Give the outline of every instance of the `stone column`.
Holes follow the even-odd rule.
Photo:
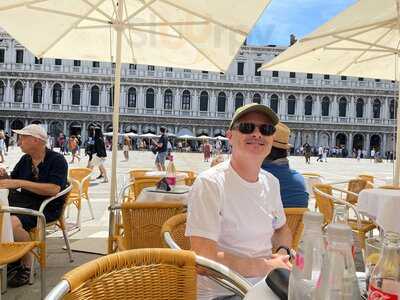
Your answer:
[[[353,134],[351,131],[348,135],[348,144],[347,142],[348,146],[347,147],[350,158],[352,156],[353,144]]]
[[[174,102],[173,109],[177,111],[180,111],[181,109],[180,96],[181,90],[177,88],[176,88],[174,92],[174,99],[175,97]]]
[[[335,94],[332,102],[332,116],[334,117],[338,117],[338,112],[339,114],[338,107],[338,96],[336,95]]]
[[[387,149],[387,135],[385,132],[383,135],[383,139],[381,147],[381,155],[384,156],[385,156]]]
[[[367,152],[367,156],[369,157],[370,153],[369,154],[370,148],[370,135],[368,132],[366,135],[366,138],[364,146],[364,150],[368,151]]]
[[[10,128],[10,122],[9,118],[6,118],[5,123],[5,130],[6,132],[10,132],[11,131]]]
[[[296,115],[299,116],[303,116],[304,108],[304,96],[303,94],[299,94],[298,101],[296,101]]]
[[[64,135],[67,135],[67,122],[65,119],[63,122],[63,131]]]
[[[316,97],[314,101],[313,102],[313,114],[311,115],[316,116],[318,117],[321,116],[321,102],[320,95],[316,95]]]
[[[71,105],[71,95],[69,87],[69,85],[66,81],[64,84],[64,88],[62,94],[62,105]]]
[[[262,100],[265,105],[269,107],[270,107],[270,103],[269,94],[266,92],[264,95],[263,100]]]
[[[349,108],[349,112],[348,117],[352,118],[355,117],[356,113],[355,115],[355,101],[356,101],[354,96],[351,96],[350,99]]]
[[[373,98],[369,97],[367,99],[366,109],[366,113],[365,117],[368,119],[372,119],[373,116],[372,111],[372,106],[371,101],[372,103],[372,99]]]
[[[191,106],[191,111],[195,113],[199,112],[199,91],[196,89],[191,92],[192,97],[191,98],[192,105]]]
[[[157,91],[156,102],[155,108],[162,111],[163,110],[162,99],[162,92],[161,87],[158,87],[156,91]]]
[[[233,92],[232,91],[228,91],[227,95],[228,107],[228,112],[229,114],[233,114],[235,110],[235,105],[233,96]]]
[[[210,99],[209,106],[209,110],[212,116],[215,116],[216,110],[217,112],[216,104],[217,100],[216,99],[216,94],[215,90],[212,90],[210,93]]]
[[[335,139],[336,135],[334,131],[332,132],[331,133],[331,140],[330,147],[332,147],[336,146],[336,141]]]
[[[81,106],[84,107],[88,107],[89,105],[89,100],[88,85],[89,84],[85,83],[84,82],[82,94],[82,99]]]
[[[299,148],[302,144],[301,137],[301,131],[297,131],[296,133],[296,137],[295,148]]]
[[[30,89],[30,85],[31,87],[30,81],[26,81],[25,83],[23,99],[23,102],[27,104],[29,103],[29,104],[33,102],[31,97],[29,96],[31,96]]]
[[[51,98],[51,92],[50,88],[49,83],[47,80],[44,85],[43,102],[48,108],[51,107],[52,102],[50,98]]]
[[[287,94],[283,93],[282,94],[279,104],[280,102],[278,113],[282,116],[286,116],[287,114],[287,102],[286,95]]]
[[[10,79],[8,79],[6,85],[5,93],[5,97],[4,101],[7,102],[13,102],[12,96],[13,96],[11,84]]]
[[[103,107],[104,108],[108,106],[107,103],[107,89],[105,85],[104,84],[101,88],[100,97],[100,111]]]

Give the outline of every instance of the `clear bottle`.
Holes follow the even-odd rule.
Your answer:
[[[176,184],[176,171],[173,160],[173,156],[171,154],[170,157],[169,162],[167,166],[166,175],[167,183],[172,187],[174,187]]]
[[[386,299],[384,300],[400,299],[400,235],[393,232],[387,232],[384,236],[380,257],[371,275],[368,290],[368,299],[374,300],[375,299]]]
[[[344,205],[339,204],[335,204],[333,220],[333,223],[340,223],[347,224],[348,222],[348,214],[347,207]]]
[[[348,225],[344,224],[333,223],[328,225],[327,229],[328,237],[328,244],[326,252],[324,256],[322,267],[321,276],[317,285],[314,297],[315,300],[347,300],[360,299],[360,290],[358,284],[354,262],[351,251],[352,239],[352,233],[351,229]]]
[[[289,280],[289,289],[288,300],[311,300],[317,282],[320,275],[323,255],[325,251],[325,247],[322,233],[323,215],[318,212],[306,212],[303,217],[304,229],[303,236],[296,253],[296,257],[294,262]]]

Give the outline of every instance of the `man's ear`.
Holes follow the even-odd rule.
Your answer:
[[[232,145],[231,141],[232,137],[232,131],[230,130],[229,129],[226,133],[226,137],[228,138],[230,146],[231,145]]]

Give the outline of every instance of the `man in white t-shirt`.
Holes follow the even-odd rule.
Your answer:
[[[231,159],[224,162],[200,174],[194,184],[188,198],[188,211],[186,235],[190,237],[192,250],[200,255],[222,263],[237,272],[255,282],[260,280],[273,269],[279,267],[290,268],[289,257],[291,242],[291,233],[287,225],[280,195],[279,181],[271,174],[260,168],[265,157],[269,154],[273,142],[274,126],[280,121],[275,113],[265,105],[253,103],[239,108],[235,113],[227,133],[232,150]],[[198,289],[198,299],[236,299],[229,291],[219,286],[205,276],[199,276]],[[272,248],[278,249],[276,254],[272,254]]]

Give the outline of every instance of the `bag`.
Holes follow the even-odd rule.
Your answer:
[[[152,145],[150,148],[150,149],[153,154],[157,154],[158,150],[158,146],[156,145]]]

